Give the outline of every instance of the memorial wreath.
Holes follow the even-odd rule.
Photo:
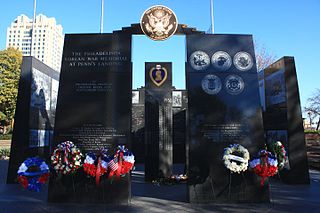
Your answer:
[[[282,170],[284,168],[285,164],[287,161],[286,151],[283,145],[280,141],[275,141],[277,142],[273,142],[268,145],[269,150],[276,156],[278,164],[277,163],[278,169],[278,170]]]
[[[253,158],[249,163],[250,168],[252,169],[254,173],[261,177],[261,180],[260,183],[262,187],[264,184],[264,182],[268,177],[273,176],[277,173],[278,169],[277,165],[278,165],[276,157],[270,152],[265,150],[260,150],[257,156],[258,157]]]
[[[228,147],[224,149],[223,160],[224,164],[228,170],[229,169],[232,172],[240,173],[246,171],[248,166],[248,162],[250,157],[248,150],[242,146],[238,144],[232,144]],[[241,156],[236,156],[239,155]]]
[[[108,165],[110,158],[107,153],[107,149],[104,149],[100,150],[96,153],[91,152],[87,153],[85,158],[83,166],[84,172],[91,176],[96,178],[96,184],[99,185],[100,181],[100,177],[107,172],[108,166]]]
[[[34,158],[29,158],[24,161],[20,166],[17,173],[18,175],[18,180],[21,185],[22,185],[24,189],[29,189],[27,190],[39,192],[41,188],[41,184],[42,185],[46,183],[49,176],[50,176],[49,169],[48,165],[45,162],[45,161],[37,157],[32,157]]]
[[[108,165],[109,173],[108,178],[112,178],[114,175],[118,179],[122,176],[124,176],[132,170],[135,161],[134,159],[134,155],[123,145],[119,146],[118,147],[115,155],[111,157],[109,162]]]
[[[81,159],[83,155],[82,154],[79,148],[77,148],[71,141],[67,141],[59,144],[57,146],[54,150],[51,156],[51,163],[54,169],[57,173],[64,174],[70,174],[76,172],[76,170],[80,168],[81,164]]]

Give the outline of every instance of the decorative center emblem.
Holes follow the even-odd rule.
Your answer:
[[[150,78],[154,84],[158,86],[158,87],[160,86],[166,81],[167,77],[167,70],[163,67],[160,65],[156,65],[156,67],[151,68],[150,72],[149,73]]]
[[[192,68],[199,71],[207,69],[210,64],[210,59],[207,53],[206,53],[202,51],[196,51],[192,53],[189,59],[189,62]]]
[[[220,92],[222,85],[221,87],[221,82],[220,78],[215,75],[211,74],[209,74],[204,77],[201,83],[202,84],[202,88],[206,93],[210,95],[214,95]]]
[[[158,6],[153,6],[146,10],[143,14],[141,18],[140,24],[141,28],[145,35],[147,35],[150,39],[155,40],[163,40],[167,39],[175,33],[177,29],[178,25],[177,17],[176,16],[172,10],[166,7],[161,5],[156,5]]]
[[[228,70],[231,66],[232,62],[232,60],[229,54],[223,51],[219,51],[215,53],[214,53],[211,60],[214,67],[219,71],[224,71]]]
[[[247,71],[251,69],[253,65],[253,60],[250,54],[246,52],[238,52],[234,57],[234,64],[238,70],[243,71]]]
[[[237,95],[241,93],[243,91],[244,87],[244,83],[243,79],[239,76],[235,75],[230,75],[226,78],[225,82],[225,86],[227,90],[228,93],[232,95]]]

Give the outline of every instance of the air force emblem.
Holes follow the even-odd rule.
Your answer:
[[[149,74],[150,78],[155,85],[159,87],[160,86],[166,81],[168,74],[167,75],[167,70],[163,67],[160,65],[156,65],[156,67],[151,68],[151,71],[150,69]]]
[[[178,25],[177,17],[176,16],[172,10],[166,7],[161,5],[156,5],[158,6],[153,6],[146,10],[143,14],[141,18],[140,25],[143,32],[146,35],[151,39],[154,40],[163,40],[167,39],[175,33],[177,29]]]
[[[215,75],[211,74],[207,74],[202,80],[201,84],[203,91],[210,95],[215,95],[220,92],[220,91],[222,87],[221,81],[219,77]]]

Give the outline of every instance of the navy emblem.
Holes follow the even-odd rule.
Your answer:
[[[219,51],[215,53],[214,53],[211,59],[211,61],[214,67],[215,68],[220,71],[224,71],[228,70],[231,66],[232,64],[232,60],[229,54],[223,51]]]
[[[196,51],[192,53],[189,59],[189,62],[192,68],[199,71],[202,70],[204,70],[208,68],[210,64],[210,59],[208,55],[208,54],[202,51]]]
[[[246,52],[238,52],[234,57],[234,61],[233,61],[236,68],[241,71],[247,71],[251,69],[253,65],[253,60],[250,54]]]
[[[167,70],[163,67],[160,65],[156,65],[156,67],[154,67],[150,70],[149,74],[150,78],[151,79],[153,83],[159,87],[160,86],[166,81],[167,77]]]
[[[156,5],[158,6],[153,6],[147,9],[143,14],[140,21],[140,26],[144,34],[150,38],[150,39],[160,41],[158,40],[163,40],[167,39],[171,36],[174,35],[177,29],[178,25],[177,17],[176,16],[172,10],[166,7],[161,5]]]
[[[244,89],[244,82],[242,78],[240,76],[236,75],[229,75],[225,80],[225,86],[228,93],[232,95],[237,95],[241,93]]]
[[[203,79],[201,83],[202,87],[202,88],[206,93],[210,95],[214,95],[220,92],[222,86],[220,78],[215,75],[211,74],[207,74]]]

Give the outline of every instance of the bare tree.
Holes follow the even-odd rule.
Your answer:
[[[257,70],[260,71],[264,69],[273,63],[276,59],[276,55],[267,51],[266,47],[265,46],[260,44],[259,42],[255,41],[254,42],[255,48],[256,62],[257,66]]]
[[[318,117],[317,125],[316,130],[319,130],[320,122],[320,90],[318,87],[315,92],[312,95],[312,96],[307,99],[307,105],[308,106],[304,107],[305,112],[307,112],[310,118],[311,117]]]

